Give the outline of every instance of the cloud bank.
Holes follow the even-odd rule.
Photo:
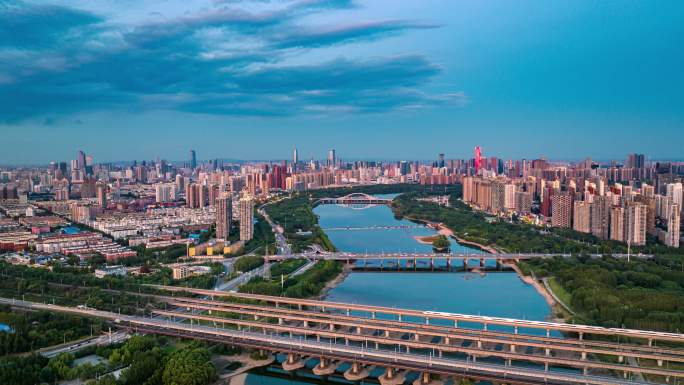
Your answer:
[[[419,54],[357,58],[323,58],[299,64],[297,58],[314,57],[317,50],[346,45],[362,44],[419,29],[438,28],[434,25],[403,20],[383,20],[367,22],[342,22],[333,25],[315,26],[306,23],[312,15],[339,12],[358,6],[350,0],[251,1],[217,1],[175,17],[156,17],[147,21],[126,23],[112,21],[107,15],[62,5],[0,0],[0,122],[16,123],[31,119],[51,121],[55,118],[84,112],[121,110],[131,111],[168,110],[231,116],[285,116],[303,114],[366,113],[416,109],[445,104],[462,104],[465,99],[464,93],[429,94],[422,89],[442,71],[440,67]],[[260,6],[258,11],[244,5],[257,2]]]

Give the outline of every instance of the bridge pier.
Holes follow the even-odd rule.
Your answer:
[[[485,266],[485,260],[484,258],[480,258],[479,264],[480,266],[480,268],[484,268]]]
[[[431,271],[434,271],[434,258],[432,258],[431,257],[430,262]]]
[[[388,367],[382,375],[378,377],[378,379],[381,385],[400,385],[404,383],[405,379],[405,373],[397,371],[393,367]]]
[[[288,353],[287,360],[283,362],[282,366],[284,371],[294,371],[302,368],[305,366],[305,362],[297,355],[293,353]]]
[[[344,374],[344,378],[348,380],[353,382],[358,381],[365,379],[369,375],[369,371],[358,362],[353,362],[351,366]]]
[[[333,374],[339,365],[330,361],[326,357],[321,357],[318,365],[313,368],[313,373],[319,376],[325,376]]]
[[[413,385],[443,385],[444,383],[443,381],[435,379],[432,379],[429,372],[423,372],[413,383]]]
[[[447,267],[446,268],[447,272],[450,272],[451,270],[451,258],[447,258],[446,263],[447,263]]]

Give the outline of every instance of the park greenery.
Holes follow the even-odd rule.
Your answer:
[[[612,327],[621,327],[672,332],[684,331],[684,267],[680,258],[656,256],[653,260],[644,260],[633,257],[630,261],[608,257],[594,258],[578,256],[570,258],[536,259],[519,263],[524,274],[532,274],[541,279],[552,277],[566,295],[563,299],[578,314],[569,321]]]
[[[240,257],[235,261],[234,266],[234,271],[245,272],[250,271],[259,267],[264,264],[264,259],[262,256],[252,255],[247,255]]]
[[[290,277],[281,282],[280,276],[274,276],[273,280],[267,280],[261,277],[252,278],[249,282],[241,286],[239,291],[246,293],[261,294],[291,297],[296,298],[305,298],[315,296],[320,294],[327,283],[339,275],[342,271],[342,263],[335,261],[326,261],[318,261],[314,266],[302,274],[295,277]]]
[[[278,278],[282,275],[288,275],[294,272],[300,268],[307,263],[307,260],[303,258],[298,258],[296,259],[289,259],[279,262],[272,264],[270,268],[270,273],[273,278]]]
[[[75,353],[63,353],[50,359],[37,355],[0,357],[0,384],[32,385],[42,383],[52,384],[61,381],[81,380],[93,385],[208,385],[216,379],[216,371],[210,360],[210,352],[203,344],[195,342],[188,344],[178,344],[163,337],[147,336],[134,336],[124,343],[117,346],[101,347],[90,347]],[[98,363],[76,363],[76,359],[93,354],[103,359]],[[118,379],[107,373],[123,368]]]
[[[329,251],[335,250],[331,242],[318,224],[318,218],[313,212],[313,204],[308,194],[298,193],[291,197],[269,205],[265,208],[272,220],[279,224],[283,227],[285,237],[292,246],[293,252],[300,252],[306,249],[310,246],[316,244]]]
[[[1,305],[0,310],[0,323],[7,325],[11,329],[7,332],[0,332],[0,355],[28,352],[35,350],[88,336],[92,334],[97,335],[105,329],[102,320],[93,319],[58,313],[43,311],[36,311],[26,312],[13,309],[7,305]]]

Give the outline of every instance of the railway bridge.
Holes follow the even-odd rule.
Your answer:
[[[73,313],[107,319],[122,327],[133,331],[199,339],[247,347],[287,355],[282,367],[289,371],[301,369],[308,360],[316,360],[315,374],[331,374],[342,362],[351,366],[343,375],[353,382],[368,377],[373,368],[383,368],[384,373],[378,378],[382,384],[400,384],[408,372],[420,373],[418,384],[435,384],[446,377],[469,378],[509,384],[599,384],[618,385],[656,383],[677,383],[684,378],[684,335],[640,330],[607,328],[590,326],[373,306],[365,305],[164,286],[154,286],[168,294],[155,296],[157,304],[150,317],[127,316],[108,312],[4,299],[0,302],[30,308]]]

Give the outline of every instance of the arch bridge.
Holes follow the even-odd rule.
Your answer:
[[[355,207],[356,206],[363,205],[367,206],[385,204],[390,204],[393,199],[376,197],[365,193],[353,193],[340,197],[331,197],[321,198],[315,201],[313,205],[324,204],[335,204]]]

